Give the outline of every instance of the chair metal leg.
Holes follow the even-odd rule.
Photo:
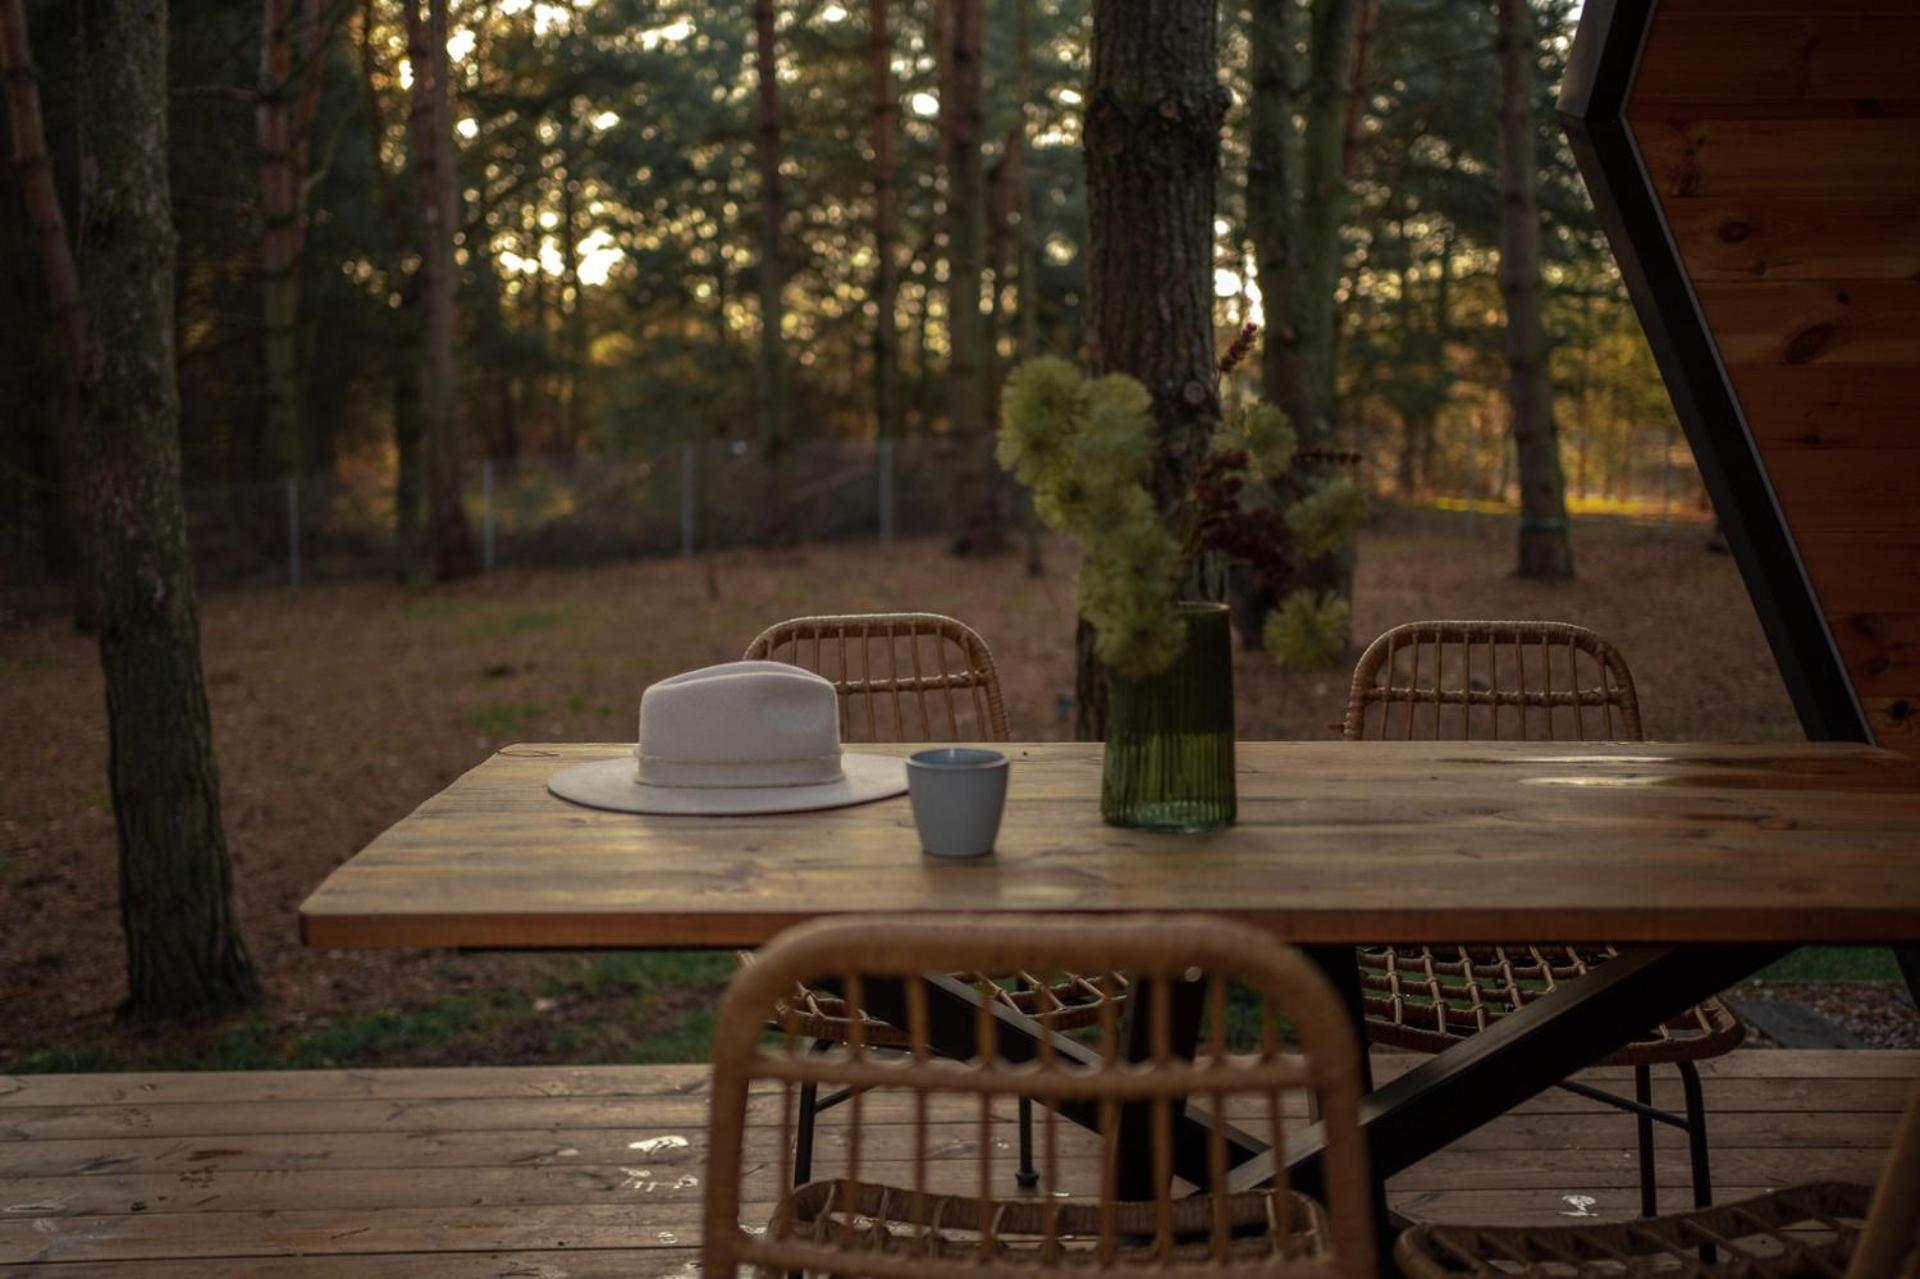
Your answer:
[[[793,1184],[796,1188],[807,1183],[811,1178],[816,1119],[819,1109],[817,1084],[803,1084],[800,1089],[796,1129]],[[814,1040],[809,1043],[806,1051],[810,1053],[823,1053],[831,1047],[828,1041]]]
[[[1033,1106],[1031,1097],[1023,1095],[1018,1098],[1018,1142],[1019,1164],[1015,1174],[1017,1184],[1024,1189],[1033,1189],[1038,1185],[1039,1175],[1033,1164]]]
[[[1658,1213],[1656,1172],[1653,1133],[1653,1120],[1645,1113],[1636,1112],[1641,1201],[1641,1216],[1652,1217]],[[1643,1106],[1652,1106],[1651,1067],[1642,1065],[1634,1067],[1635,1099]]]
[[[1710,1159],[1703,1092],[1697,1067],[1692,1061],[1680,1061],[1677,1065],[1682,1081],[1686,1110],[1695,1208],[1708,1208],[1713,1202],[1711,1179]]]
[[[1703,1093],[1697,1066],[1688,1060],[1676,1063],[1681,1077],[1687,1116],[1687,1126],[1694,1202],[1697,1209],[1706,1209],[1712,1202],[1710,1160]],[[1703,1265],[1713,1265],[1717,1260],[1717,1250],[1713,1244],[1703,1244],[1698,1253]]]

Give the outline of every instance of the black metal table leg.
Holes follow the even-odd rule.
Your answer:
[[[1369,1046],[1365,1030],[1364,991],[1356,948],[1352,946],[1303,946],[1305,954],[1326,976],[1345,1005],[1357,1041],[1360,1091],[1364,1099],[1374,1092]],[[1387,1172],[1369,1164],[1370,1211],[1375,1225],[1377,1264],[1382,1275],[1393,1275],[1393,1245],[1397,1231],[1388,1207],[1385,1190]],[[1314,1171],[1312,1190],[1318,1191],[1317,1167]]]
[[[1153,1104],[1134,1102],[1121,1106],[1117,1124],[1116,1180],[1118,1197],[1123,1200],[1144,1201],[1156,1198],[1159,1189],[1153,1163]],[[1190,1061],[1197,1050],[1208,983],[1196,973],[1183,980],[1166,982],[1171,1050],[1176,1058]],[[1128,1015],[1123,1051],[1129,1063],[1152,1060],[1152,1010],[1161,982],[1141,977],[1135,981],[1127,1011]],[[1185,1119],[1184,1100],[1174,1108],[1175,1130]]]
[[[1614,1051],[1650,1026],[1663,1022],[1764,967],[1786,950],[1783,946],[1628,950],[1588,975],[1526,1006],[1369,1094],[1362,1102],[1361,1119],[1373,1176],[1383,1181]],[[1284,1155],[1295,1185],[1317,1186],[1324,1135],[1316,1126],[1296,1134]],[[1237,1168],[1229,1180],[1234,1190],[1255,1188],[1273,1176],[1272,1155],[1263,1155]]]

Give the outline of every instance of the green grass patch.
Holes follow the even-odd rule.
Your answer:
[[[430,597],[406,601],[401,608],[402,616],[410,620],[430,621],[448,618],[462,611],[466,602],[455,599]]]
[[[471,623],[462,631],[465,638],[475,640],[489,640],[509,636],[545,632],[561,628],[568,620],[567,610],[559,608],[523,610],[499,616],[488,617]]]
[[[536,721],[547,712],[546,704],[536,701],[519,702],[495,702],[467,708],[466,723],[475,732],[484,735],[498,737],[516,730],[524,723]]]
[[[1891,949],[1870,947],[1804,947],[1775,963],[1757,975],[1757,980],[1776,982],[1898,982],[1904,979]]]
[[[252,1015],[211,1025],[153,1030],[107,1028],[77,1043],[34,1048],[0,1059],[0,1072],[21,1074],[167,1070],[341,1069],[407,1065],[560,1062],[587,1064],[643,1064],[705,1061],[710,1055],[716,1004],[735,963],[729,954],[709,952],[615,952],[586,959],[547,980],[538,999],[521,990],[500,988],[468,992],[410,1006],[391,1006],[347,1019],[292,1025]]]

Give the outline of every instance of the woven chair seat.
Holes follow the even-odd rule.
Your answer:
[[[1359,951],[1369,1042],[1428,1053],[1441,1052],[1618,955],[1612,946],[1533,945],[1521,946],[1371,946]],[[1710,999],[1688,1010],[1606,1058],[1603,1064],[1645,1066],[1708,1059],[1729,1052],[1745,1039],[1745,1025],[1717,999]]]
[[[950,976],[976,989],[993,988],[998,1003],[1056,1033],[1094,1026],[1100,1021],[1102,1003],[1113,1003],[1116,1021],[1124,1012],[1130,988],[1127,975],[1116,973],[1089,977],[1067,972],[1047,981],[1026,972],[996,980],[979,973],[956,972]],[[783,1028],[790,1025],[796,1034],[822,1041],[848,1042],[853,1024],[845,1000],[834,994],[801,984],[778,1008],[773,1020]],[[904,1031],[862,1011],[863,1041],[872,1047],[903,1047],[907,1041]],[[753,962],[752,952],[739,952],[738,959],[744,965]]]
[[[1729,1279],[1842,1279],[1865,1222],[1871,1193],[1868,1187],[1839,1183],[1805,1185],[1710,1208],[1625,1222],[1532,1227],[1417,1226],[1401,1234],[1396,1247],[1397,1260],[1408,1279],[1508,1279],[1639,1279],[1644,1276],[1725,1276]],[[1714,1261],[1702,1261],[1704,1247],[1712,1247]]]
[[[859,1274],[858,1251],[984,1265],[992,1263],[1071,1269],[1100,1269],[1115,1263],[1165,1262],[1203,1264],[1270,1258],[1276,1264],[1315,1260],[1329,1252],[1326,1213],[1315,1200],[1294,1192],[1283,1200],[1265,1191],[1220,1196],[1200,1194],[1172,1201],[1172,1236],[1161,1253],[1155,1246],[1158,1207],[1153,1202],[1114,1202],[1104,1207],[1096,1200],[1052,1198],[1005,1200],[927,1193],[877,1183],[819,1180],[798,1188],[776,1211],[769,1233],[777,1231],[781,1212],[791,1212],[791,1238],[829,1247],[834,1273]],[[1223,1205],[1228,1238],[1215,1247],[1216,1203]],[[1292,1220],[1276,1220],[1276,1202],[1291,1205]]]

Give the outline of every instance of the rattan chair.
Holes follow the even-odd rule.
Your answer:
[[[1911,1279],[1920,1273],[1920,1092],[1916,1092],[1903,1120],[1876,1189],[1844,1183],[1807,1184],[1716,1207],[1629,1222],[1582,1223],[1533,1228],[1425,1224],[1402,1233],[1395,1253],[1406,1279],[1679,1279],[1684,1275],[1710,1279]]]
[[[1357,1125],[1358,1061],[1352,1031],[1333,987],[1300,953],[1241,923],[1204,917],[986,917],[819,920],[784,933],[734,976],[717,1021],[703,1241],[703,1273],[715,1279],[752,1267],[762,1273],[955,1279],[1023,1270],[1220,1276],[1372,1277],[1375,1263],[1364,1152]],[[1114,1002],[1102,1000],[1095,1045],[1057,1044],[1050,1038],[1003,1058],[1001,1029],[1036,1029],[1000,1003],[990,980],[975,978],[975,1009],[920,979],[925,972],[1026,972],[1043,986],[1063,973],[1129,970],[1150,994],[1135,1009],[1128,1042],[1150,1046],[1142,1062],[1120,1060],[1121,1024]],[[1229,1192],[1227,1139],[1217,1127],[1206,1143],[1204,1183],[1185,1195],[1174,1181],[1174,1124],[1191,1098],[1252,1127],[1277,1150],[1313,1104],[1325,1125],[1324,1206],[1279,1184],[1267,1190]],[[742,1186],[766,1164],[749,1142],[792,1139],[799,1087],[852,1089],[843,1168],[834,1176],[796,1185],[781,1158],[778,1184],[756,1195]],[[812,1051],[788,993],[797,985],[841,988],[856,1005],[867,999],[903,1009],[901,1051],[876,1055],[861,1029],[826,1053]],[[999,1197],[992,1110],[1011,1096],[1043,1102],[1042,1181],[1038,1192]],[[1204,980],[1209,1004],[1192,1059],[1175,1055],[1173,983]],[[1260,1021],[1244,1054],[1228,1050],[1228,982],[1253,993]],[[980,1050],[966,1061],[938,1057],[929,1046],[941,1026],[957,1026]],[[1149,1166],[1119,1164],[1123,1131],[1150,1145]],[[1287,1050],[1279,1036],[1283,1015],[1301,1047]],[[1059,1114],[1062,1109],[1087,1118],[1092,1132]]]
[[[1008,728],[999,679],[990,650],[978,633],[957,620],[930,612],[803,617],[783,621],[767,629],[748,646],[745,659],[779,661],[803,667],[831,680],[840,694],[842,737],[850,742],[1007,740]]]
[[[801,666],[833,681],[841,697],[842,738],[852,741],[1006,741],[1008,729],[998,672],[988,645],[975,630],[954,619],[930,612],[802,617],[770,626],[747,647],[745,660],[773,660]],[[1090,979],[1069,973],[1043,987],[1022,974],[999,980],[1000,998],[1010,1008],[1057,1032],[1074,1031],[1095,1025],[1103,1002],[1124,1003],[1128,987],[1123,973]],[[849,1040],[853,1024],[843,998],[800,987],[788,1002],[800,1032],[821,1048]],[[802,1089],[795,1155],[796,1182],[810,1177],[815,1114],[847,1100],[844,1089],[821,1098],[814,1087]],[[1020,1157],[1014,1174],[1022,1187],[1034,1186],[1031,1102],[1022,1098],[1017,1115]],[[904,1034],[862,1015],[867,1044],[874,1047],[899,1046]]]
[[[1641,721],[1634,681],[1620,652],[1594,632],[1575,625],[1529,621],[1427,621],[1396,626],[1372,642],[1356,666],[1343,731],[1346,739],[1547,740],[1642,741]],[[1616,955],[1613,947],[1539,944],[1526,946],[1371,946],[1360,949],[1369,1042],[1422,1052],[1441,1052]],[[1695,1062],[1728,1053],[1744,1040],[1744,1026],[1720,1000],[1708,1000],[1611,1055],[1606,1063],[1633,1067],[1636,1097],[1631,1101],[1571,1080],[1561,1087],[1636,1115],[1643,1215],[1658,1212],[1652,1124],[1665,1122],[1688,1132],[1695,1203],[1703,1207],[1713,1201],[1704,1102]],[[1652,1107],[1652,1067],[1670,1064],[1680,1073],[1685,1117]]]

